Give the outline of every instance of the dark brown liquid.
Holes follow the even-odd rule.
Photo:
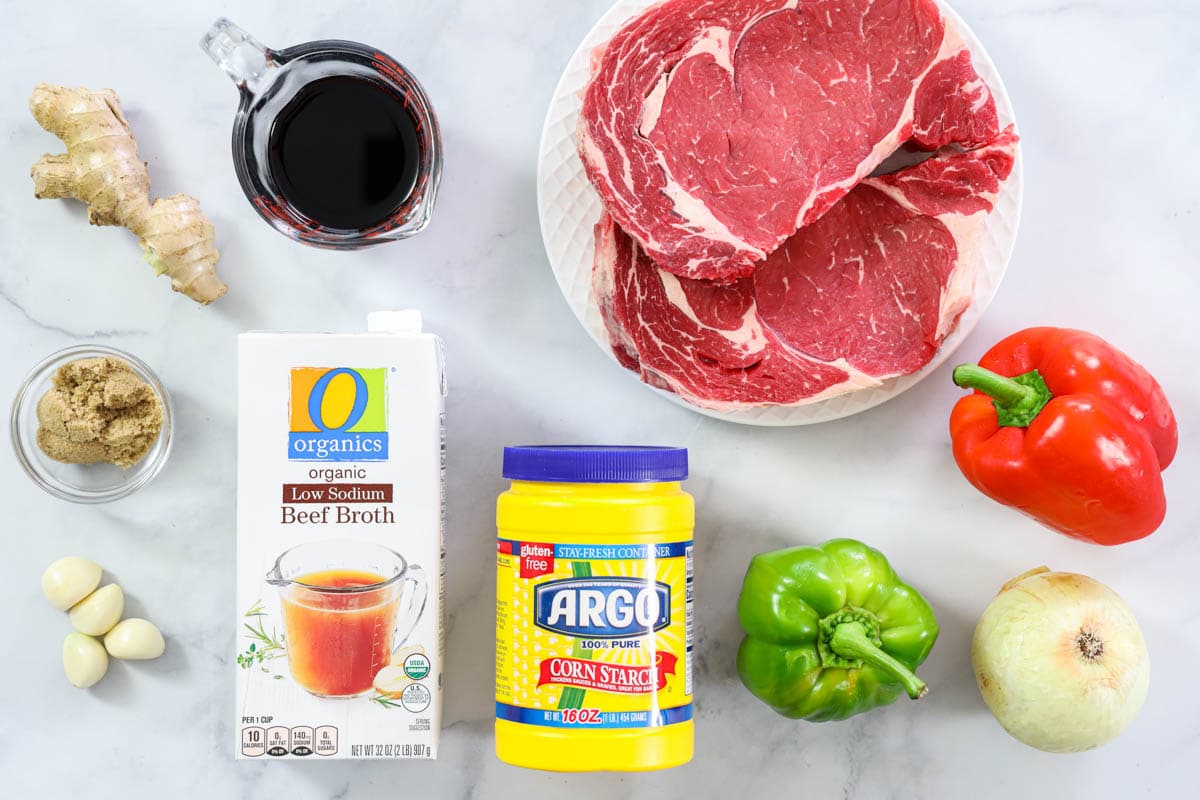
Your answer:
[[[302,87],[273,122],[268,144],[269,169],[280,193],[289,204],[322,227],[351,230],[369,228],[387,219],[406,202],[417,183],[420,149],[417,125],[399,97],[375,82],[360,77],[336,76],[316,80]]]

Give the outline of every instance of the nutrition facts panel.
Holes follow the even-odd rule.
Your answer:
[[[684,667],[685,683],[685,693],[689,696],[693,694],[693,671],[692,667],[694,638],[694,569],[693,546],[688,546],[685,553],[686,569],[686,580],[685,589],[686,593],[685,614],[685,663]]]
[[[313,755],[330,756],[338,753],[338,729],[333,726],[310,727],[306,726],[287,727],[279,726],[270,727],[248,726],[242,729],[241,740],[241,752],[243,756],[250,757],[270,756],[279,757],[289,756],[298,757]]]

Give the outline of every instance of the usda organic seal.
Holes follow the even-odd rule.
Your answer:
[[[420,680],[428,676],[430,669],[430,661],[423,653],[415,653],[408,656],[403,663],[403,669],[406,676],[414,680]]]

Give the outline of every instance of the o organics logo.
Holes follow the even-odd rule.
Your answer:
[[[382,461],[388,458],[386,369],[316,368],[294,368],[291,373],[289,444],[288,459],[301,461]]]

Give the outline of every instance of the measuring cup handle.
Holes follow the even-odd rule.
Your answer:
[[[397,650],[408,640],[420,619],[425,609],[428,591],[428,586],[424,570],[418,565],[410,564],[405,582],[413,585],[413,591],[408,603],[404,607],[403,613],[399,615],[394,640],[393,653]]]
[[[250,93],[254,93],[264,76],[275,63],[272,51],[264,46],[227,18],[222,17],[216,20],[211,28],[200,41],[200,46],[233,81]]]

